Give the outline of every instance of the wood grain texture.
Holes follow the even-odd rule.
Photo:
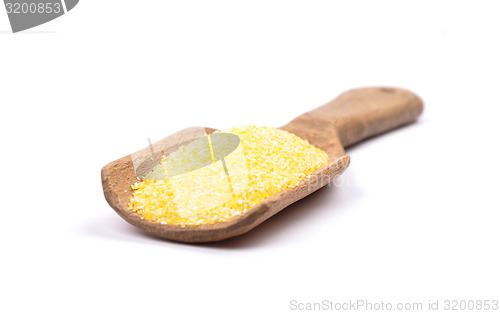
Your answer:
[[[153,164],[148,165],[144,157],[151,153],[149,147],[114,161],[103,167],[101,173],[104,195],[110,206],[124,219],[133,225],[151,234],[163,238],[183,242],[209,242],[221,240],[240,235],[247,232],[288,206],[326,185],[343,173],[350,163],[350,157],[346,155],[344,148],[365,139],[415,121],[423,109],[423,104],[419,97],[409,91],[397,88],[376,87],[355,89],[348,91],[326,104],[296,118],[281,128],[309,141],[313,145],[324,150],[330,156],[328,164],[314,172],[309,178],[301,182],[297,187],[283,191],[272,196],[243,214],[227,222],[189,227],[161,224],[142,219],[139,215],[128,209],[128,202],[132,194],[131,185],[138,181],[136,171],[147,172]],[[182,130],[152,145],[154,151],[159,157],[161,151],[170,147],[176,147],[202,134],[211,134],[215,129],[199,127],[193,127]]]

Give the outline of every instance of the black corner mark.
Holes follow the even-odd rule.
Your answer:
[[[4,0],[5,7],[8,15],[12,30],[14,33],[26,30],[40,25],[55,19],[66,13],[72,9],[78,4],[79,0]]]
[[[76,6],[79,1],[80,0],[64,0],[66,4],[66,8],[67,12],[68,12]]]

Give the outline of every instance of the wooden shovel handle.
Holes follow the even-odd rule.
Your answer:
[[[322,106],[304,114],[291,121],[289,125],[307,124],[314,129],[314,125],[322,126],[326,123],[333,126],[341,143],[345,147],[354,144],[362,140],[415,121],[423,109],[423,103],[421,99],[412,92],[400,88],[378,87],[371,88],[361,88],[348,91],[342,94],[330,102]],[[322,130],[312,130],[316,133]]]

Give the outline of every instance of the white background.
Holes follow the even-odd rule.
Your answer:
[[[372,302],[424,302],[451,299],[500,299],[499,157],[500,9],[496,2],[387,1],[82,1],[65,16],[36,28],[12,35],[5,10],[0,8],[1,201],[0,236],[0,313],[173,313],[192,312],[233,313],[291,313],[290,301],[307,302],[365,300]],[[155,141],[187,126],[229,127],[249,124],[278,126],[352,88],[378,85],[404,87],[422,96],[426,108],[419,122],[347,149],[352,165],[334,186],[325,188],[285,210],[244,236],[215,244],[189,245],[154,239],[124,222],[105,202],[101,187],[100,168],[109,162],[146,146],[148,137]]]

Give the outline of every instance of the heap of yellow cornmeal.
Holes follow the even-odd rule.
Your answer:
[[[196,141],[166,157],[144,179],[132,186],[134,191],[129,203],[129,209],[134,211],[145,219],[164,224],[191,226],[223,222],[240,215],[269,197],[283,190],[294,187],[316,170],[329,162],[325,152],[313,146],[306,141],[288,132],[270,127],[244,126],[221,131],[239,136],[240,142],[236,149],[222,160],[214,161],[213,153],[202,154],[199,156],[211,156],[211,160],[204,160],[208,157],[193,158],[186,152],[193,151],[193,146],[199,146],[197,150],[202,150],[203,143]],[[182,165],[195,170],[189,171],[178,171]],[[168,175],[175,171],[175,175]]]

